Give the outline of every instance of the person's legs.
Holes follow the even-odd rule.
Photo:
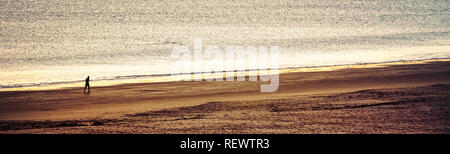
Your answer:
[[[85,85],[84,91],[83,91],[85,94],[85,91],[88,85]]]
[[[88,93],[90,93],[90,85],[88,83],[87,87],[88,85]]]

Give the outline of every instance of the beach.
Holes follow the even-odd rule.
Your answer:
[[[423,133],[450,133],[450,104],[450,60],[386,65],[381,67],[368,67],[364,64],[345,67],[338,69],[310,69],[306,71],[291,69],[280,74],[278,91],[270,93],[260,93],[260,86],[264,82],[196,81],[144,83],[133,83],[96,87],[92,87],[90,94],[83,94],[83,84],[78,87],[44,90],[4,91],[0,92],[0,133],[48,133],[52,134],[133,133],[166,134],[246,134],[251,133],[262,134],[357,133],[406,133],[410,134]]]

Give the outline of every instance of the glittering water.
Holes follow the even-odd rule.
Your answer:
[[[170,66],[174,60],[169,57],[173,46],[181,44],[191,46],[194,38],[202,38],[205,45],[241,45],[245,46],[252,45],[280,45],[280,67],[297,67],[380,62],[440,58],[450,58],[450,2],[446,0],[425,1],[421,0],[398,1],[394,0],[348,0],[344,1],[324,0],[291,1],[283,0],[228,1],[218,0],[194,0],[188,1],[166,0],[50,0],[0,0],[0,87],[5,88],[41,85],[66,82],[81,81],[89,74],[94,80],[102,80],[131,78],[145,75],[170,73]]]

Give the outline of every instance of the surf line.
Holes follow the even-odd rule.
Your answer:
[[[173,48],[171,54],[172,59],[177,60],[172,64],[171,76],[174,81],[225,81],[238,81],[246,81],[246,76],[248,76],[249,80],[255,82],[259,80],[262,81],[260,88],[260,92],[274,92],[278,90],[279,82],[279,46],[270,46],[270,53],[267,46],[248,46],[246,47],[237,45],[229,46],[226,46],[224,51],[219,46],[215,45],[207,46],[204,51],[203,48],[202,39],[196,38],[193,42],[193,53],[186,45],[178,45]],[[179,74],[188,74],[185,72],[195,72],[185,76]],[[263,84],[263,83],[271,82],[268,84]]]

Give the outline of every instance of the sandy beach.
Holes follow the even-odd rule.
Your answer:
[[[280,74],[280,83],[278,91],[271,93],[259,93],[260,82],[231,82],[227,81],[217,82],[180,82],[138,83],[99,87],[92,87],[91,94],[83,94],[83,87],[53,90],[11,91],[0,92],[0,133],[127,133],[189,134],[218,133],[276,133],[381,133],[450,133],[450,61],[438,61],[425,63],[394,65],[383,67],[350,67],[336,70],[308,72],[293,72]]]

